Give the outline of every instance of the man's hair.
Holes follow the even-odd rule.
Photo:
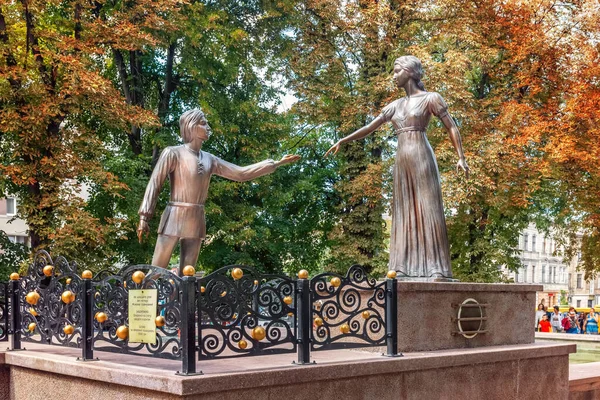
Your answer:
[[[559,307],[560,306],[556,305],[553,307],[555,310],[559,309]]]
[[[180,134],[184,143],[188,143],[193,140],[192,133],[192,128],[201,122],[206,120],[204,114],[201,109],[193,109],[183,113],[180,118],[179,124],[180,126]]]

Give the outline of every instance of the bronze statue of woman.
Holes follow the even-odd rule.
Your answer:
[[[389,270],[395,270],[406,277],[425,278],[452,278],[449,248],[438,169],[435,156],[426,136],[426,129],[432,115],[438,116],[448,131],[451,141],[458,154],[457,170],[462,169],[468,178],[469,169],[464,155],[459,131],[442,97],[437,92],[427,92],[421,80],[424,72],[421,63],[415,56],[402,56],[395,60],[393,78],[394,83],[405,90],[406,96],[392,102],[383,109],[380,115],[369,124],[341,139],[328,150],[325,156],[331,153],[336,154],[342,144],[364,138],[386,122],[391,122],[398,139],[398,145],[393,174],[394,178],[392,210],[392,221]]]

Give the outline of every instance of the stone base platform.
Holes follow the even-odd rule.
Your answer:
[[[25,351],[0,352],[0,400],[62,400],[66,398],[105,399],[200,399],[221,400],[247,398],[252,399],[375,399],[379,400],[394,399],[546,399],[568,399],[569,388],[566,384],[569,372],[568,355],[576,350],[574,345],[545,343],[412,353],[407,353],[402,357],[388,358],[369,352],[345,350],[312,352],[316,364],[301,366],[293,365],[294,354],[203,361],[198,364],[204,375],[186,377],[175,375],[180,366],[179,362],[146,357],[100,352],[94,354],[102,360],[89,362],[76,361],[78,350],[51,346],[27,344]]]

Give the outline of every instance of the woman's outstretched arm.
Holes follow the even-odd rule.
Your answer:
[[[325,153],[324,157],[327,157],[330,153],[334,155],[338,152],[341,145],[342,144],[361,139],[369,135],[378,128],[385,122],[381,116],[379,116],[372,121],[372,122],[365,126],[357,130],[351,134],[341,139],[337,142]]]

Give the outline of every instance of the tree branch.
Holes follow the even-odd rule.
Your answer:
[[[123,92],[127,103],[131,105],[132,101],[131,93],[129,87],[129,78],[124,61],[122,54],[119,50],[113,48],[112,50],[114,59],[120,79]]]

